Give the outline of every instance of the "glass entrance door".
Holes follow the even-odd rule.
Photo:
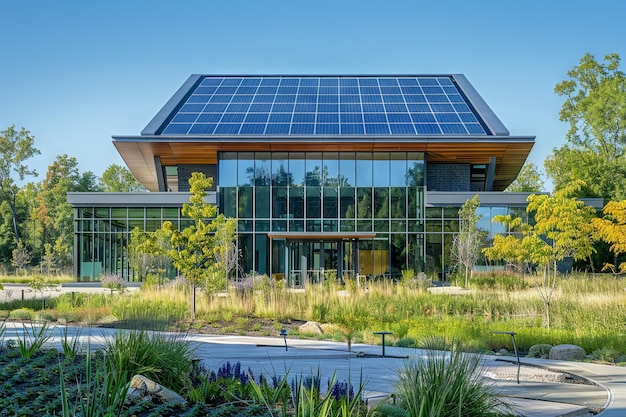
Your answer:
[[[293,241],[289,243],[290,279],[289,286],[302,287],[309,283],[321,283],[328,279],[337,280],[341,283],[345,273],[353,273],[354,267],[353,246],[352,242],[340,241]]]

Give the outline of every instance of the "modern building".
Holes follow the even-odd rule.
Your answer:
[[[256,271],[297,285],[329,275],[397,276],[404,269],[443,275],[448,265],[449,246],[458,227],[458,208],[468,199],[479,193],[481,225],[492,233],[491,217],[498,214],[525,214],[526,194],[501,193],[516,178],[534,143],[533,136],[512,136],[462,74],[439,75],[340,75],[336,76],[252,75],[238,76],[192,75],[138,136],[113,136],[113,143],[134,175],[150,192],[129,194],[71,193],[67,197],[75,209],[75,274],[83,280],[111,273],[133,276],[127,261],[128,234],[136,226],[145,231],[155,231],[165,219],[185,228],[189,220],[182,217],[179,209],[188,199],[190,173],[199,171],[214,179],[209,198],[226,216],[237,218],[241,274]]]

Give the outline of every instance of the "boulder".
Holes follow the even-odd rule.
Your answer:
[[[187,404],[186,400],[176,393],[149,379],[142,375],[135,375],[131,380],[127,396],[127,399],[138,399],[146,401],[173,404]]]
[[[528,352],[527,357],[532,358],[537,358],[546,359],[549,357],[549,353],[553,346],[549,344],[538,344],[531,346],[531,347]]]
[[[580,360],[585,359],[586,353],[584,349],[578,346],[570,344],[561,344],[554,347],[550,349],[549,354],[549,359],[556,360]]]
[[[324,331],[318,322],[308,321],[300,326],[299,329],[300,333],[309,334],[322,334],[325,332]]]

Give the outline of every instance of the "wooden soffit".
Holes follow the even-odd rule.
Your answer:
[[[248,141],[240,139],[226,140],[187,140],[181,139],[171,140],[137,137],[114,141],[114,145],[135,177],[150,191],[157,191],[158,187],[154,157],[159,156],[162,166],[173,166],[185,164],[217,164],[217,156],[219,152],[274,152],[341,151],[346,152],[403,151],[425,152],[428,163],[442,164],[453,163],[488,164],[491,157],[496,157],[496,164],[494,190],[503,189],[515,179],[532,148],[534,141],[534,137],[524,137],[520,138],[506,137],[465,138],[457,139],[438,138],[415,140],[396,140],[388,138],[384,140],[356,140],[297,140],[293,138],[277,140],[258,140]]]

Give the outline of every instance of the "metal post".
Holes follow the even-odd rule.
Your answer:
[[[514,349],[517,361],[518,368],[517,369],[517,384],[521,383],[520,382],[519,377],[520,379],[520,369],[521,365],[518,350],[516,344],[515,338],[516,332],[492,332],[492,334],[507,334],[511,336]]]
[[[280,332],[280,335],[284,338],[285,348],[286,352],[288,349],[288,347],[286,338],[288,334],[287,330],[284,328],[282,328]]]

